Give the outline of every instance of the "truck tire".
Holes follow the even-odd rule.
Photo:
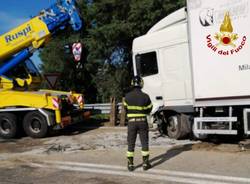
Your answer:
[[[181,135],[181,130],[180,130],[181,128],[180,115],[177,114],[175,115],[170,116],[167,120],[168,120],[167,125],[167,133],[170,138],[176,139],[180,139]]]
[[[16,136],[17,132],[17,116],[16,118],[15,114],[9,113],[0,113],[0,137],[7,139],[14,138]]]
[[[189,124],[190,122],[188,120],[188,116],[180,114],[176,114],[171,116],[167,119],[167,133],[170,138],[177,139],[182,139],[188,136],[191,132],[191,128]]]
[[[23,128],[26,134],[31,137],[36,138],[42,138],[46,136],[48,132],[48,125],[45,117],[40,113],[36,111],[34,111],[26,114],[23,120]]]

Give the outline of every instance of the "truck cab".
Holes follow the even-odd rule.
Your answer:
[[[144,86],[143,90],[149,94],[154,105],[154,112],[162,106],[172,106],[176,108],[180,108],[187,112],[192,112],[193,99],[191,79],[191,71],[189,55],[189,50],[187,30],[187,22],[185,9],[184,8],[166,17],[149,30],[146,35],[136,38],[133,43],[133,56],[134,74],[142,76],[144,81]]]
[[[143,91],[149,94],[150,97],[153,104],[153,109],[151,118],[151,122],[157,122],[160,132],[165,133],[174,138],[179,138],[190,132],[190,125],[186,126],[184,131],[179,131],[178,119],[180,119],[179,113],[186,113],[188,114],[193,113],[193,97],[189,51],[187,19],[185,7],[166,17],[156,24],[144,35],[135,39],[133,42],[133,59],[134,75],[138,75],[142,76],[144,83]]]

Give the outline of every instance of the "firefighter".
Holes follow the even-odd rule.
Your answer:
[[[141,88],[143,87],[143,81],[141,77],[137,76],[135,76],[132,80],[131,84],[133,88],[130,92],[126,94],[124,102],[124,105],[127,113],[128,125],[127,139],[128,143],[127,160],[128,158],[128,168],[129,172],[134,170],[134,166],[133,162],[135,145],[137,134],[138,132],[141,142],[142,146],[141,155],[142,153],[143,163],[143,170],[147,170],[152,167],[151,166],[149,162],[149,146],[148,139],[149,129],[146,116],[151,112],[152,108],[152,104],[150,99],[148,95],[142,92]]]

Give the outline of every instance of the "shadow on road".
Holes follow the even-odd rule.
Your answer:
[[[66,127],[63,129],[55,131],[51,131],[49,137],[60,136],[67,136],[76,135],[89,131],[96,129],[100,127],[106,126],[109,120],[107,119],[91,119],[90,117],[90,119],[83,122],[80,122],[76,124],[70,125]]]
[[[169,160],[174,157],[182,153],[183,152],[187,151],[192,150],[192,148],[193,144],[189,144],[185,145],[182,145],[174,147],[171,149],[166,151],[166,153],[164,153],[155,157],[151,159],[150,160],[151,166],[152,164],[152,168],[164,163],[165,162],[168,160]],[[143,164],[140,164],[135,167],[135,169],[136,169],[143,166],[141,165]]]

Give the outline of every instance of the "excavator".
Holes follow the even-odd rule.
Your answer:
[[[35,66],[30,59],[34,52],[43,47],[61,31],[71,26],[74,31],[79,31],[83,26],[83,22],[77,9],[75,0],[59,0],[47,9],[41,10],[39,14],[28,21],[20,25],[6,33],[0,36],[0,137],[9,139],[17,136],[22,130],[29,136],[35,138],[41,138],[46,136],[50,129],[60,129],[73,123],[83,120],[83,108],[84,104],[83,95],[73,92],[59,91],[44,89],[40,89],[43,78]]]

